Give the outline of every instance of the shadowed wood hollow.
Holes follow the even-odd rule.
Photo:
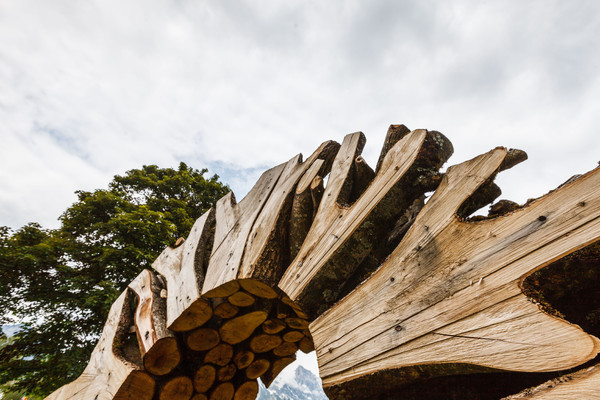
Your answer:
[[[520,205],[505,199],[494,202],[502,191],[493,181],[498,173],[527,159],[522,150],[499,148],[439,172],[454,150],[449,140],[439,132],[391,125],[374,170],[360,155],[367,139],[360,132],[347,135],[341,144],[327,141],[303,162],[301,154],[265,172],[239,204],[231,192],[197,220],[187,238],[164,250],[152,265],[155,272],[143,270],[112,306],[101,337],[82,376],[50,395],[47,399],[204,399],[249,400],[257,397],[259,377],[268,387],[282,370],[295,360],[296,351],[316,351],[324,389],[330,399],[386,399],[393,395],[421,399],[450,398],[462,392],[465,398],[498,398],[508,395],[515,399],[600,398],[598,364],[600,320],[600,277],[600,168],[569,180],[545,196]],[[473,217],[475,211],[491,203],[489,215]],[[473,391],[464,390],[464,377],[469,377]]]

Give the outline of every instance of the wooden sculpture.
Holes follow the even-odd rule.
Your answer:
[[[341,144],[326,141],[305,162],[300,155],[265,172],[245,198],[238,203],[231,192],[197,220],[187,238],[164,250],[151,267],[157,272],[143,271],[114,304],[100,340],[82,377],[47,397],[52,400],[75,399],[254,399],[258,392],[257,377],[268,386],[285,366],[294,361],[296,351],[310,352],[316,349],[324,388],[330,399],[388,398],[413,384],[433,378],[508,371],[531,373],[564,371],[566,376],[510,397],[516,399],[600,398],[600,375],[597,364],[588,365],[600,351],[600,340],[566,320],[545,301],[524,295],[524,278],[571,254],[600,242],[600,169],[595,169],[522,206],[505,200],[494,203],[487,217],[469,218],[473,212],[494,201],[501,191],[494,183],[496,174],[528,158],[523,151],[499,148],[439,172],[453,151],[450,141],[438,131],[410,130],[399,124],[390,128],[374,171],[360,155],[366,141],[362,132],[347,135]],[[599,250],[591,253],[600,264]]]

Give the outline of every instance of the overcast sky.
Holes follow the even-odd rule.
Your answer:
[[[439,130],[454,142],[455,152],[450,163],[458,163],[500,145],[525,149],[531,158],[499,179],[505,197],[521,202],[552,189],[572,175],[593,169],[600,159],[600,2],[594,1],[299,1],[211,1],[64,1],[0,0],[0,224],[16,228],[32,220],[54,228],[61,212],[75,200],[74,190],[104,188],[114,175],[147,164],[176,167],[181,160],[196,168],[207,167],[231,186],[240,200],[262,171],[301,152],[307,157],[324,139],[342,140],[345,134],[360,130],[367,135],[366,159],[374,164],[389,123],[403,123],[412,129],[423,128]]]

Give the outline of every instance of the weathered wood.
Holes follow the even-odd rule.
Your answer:
[[[340,385],[378,371],[415,364],[471,363],[505,370],[539,372],[566,369],[579,365],[595,356],[600,349],[599,340],[586,334],[578,327],[544,313],[521,293],[520,283],[525,276],[559,258],[600,238],[600,168],[512,213],[492,219],[469,223],[460,221],[456,214],[461,205],[502,166],[507,154],[506,149],[498,148],[486,154],[451,168],[396,250],[372,277],[310,326],[317,349],[324,386]]]
[[[190,378],[186,376],[177,376],[166,381],[159,390],[159,400],[188,400],[192,397],[193,391],[193,386],[192,382]]]
[[[380,221],[399,216],[418,197],[425,191],[425,187],[414,189],[409,193],[404,193],[395,186],[410,170],[411,182],[421,176],[412,166],[418,161],[427,167],[436,171],[452,152],[450,143],[440,133],[417,130],[398,142],[387,154],[379,172],[370,185],[352,205],[348,206],[353,198],[352,193],[353,172],[356,168],[356,161],[364,143],[364,135],[358,133],[346,136],[334,161],[327,186],[310,231],[301,249],[286,271],[278,286],[283,291],[301,306],[302,310],[313,318],[332,305],[339,298],[345,283],[372,249],[377,237],[376,231]]]
[[[155,388],[155,380],[148,374],[142,371],[141,360],[129,360],[124,357],[118,343],[123,343],[125,336],[133,322],[133,317],[130,311],[130,304],[133,299],[133,294],[126,289],[112,305],[100,339],[91,356],[90,361],[79,378],[54,392],[45,400],[87,400],[91,399],[104,400],[122,400],[134,398],[146,400],[152,399]]]
[[[181,357],[175,336],[166,326],[166,301],[159,296],[163,289],[162,285],[156,276],[149,270],[143,270],[129,286],[137,297],[138,303],[135,314],[135,324],[137,337],[144,368],[152,374],[160,376],[168,374],[179,364]]]
[[[562,318],[566,313],[551,309],[549,292],[529,288],[524,278],[559,259],[571,265],[586,245],[585,270],[592,268],[598,249],[587,244],[600,241],[600,169],[575,177],[547,195],[522,206],[504,199],[492,205],[488,216],[470,216],[477,209],[494,201],[501,193],[494,180],[497,173],[527,159],[524,151],[499,148],[439,173],[439,169],[452,152],[452,146],[440,132],[420,130],[411,132],[403,125],[390,126],[375,172],[360,155],[366,140],[361,132],[347,136],[341,144],[324,142],[304,163],[300,155],[264,173],[248,195],[237,204],[232,192],[222,198],[215,207],[197,220],[187,240],[179,239],[152,263],[159,277],[145,270],[115,303],[101,339],[83,376],[49,396],[50,400],[76,399],[253,399],[258,393],[257,377],[269,386],[284,367],[294,360],[296,351],[310,352],[316,347],[324,388],[331,399],[387,398],[399,394],[400,385],[417,393],[429,380],[461,382],[461,375],[482,372],[507,376],[509,371],[546,372],[534,381],[522,380],[532,386],[563,371],[583,364],[600,352],[600,341]],[[522,393],[533,398],[594,397],[599,374],[594,366]],[[595,300],[588,311],[580,312],[573,321],[592,334],[597,320]],[[134,292],[138,299],[134,325],[130,308]],[[571,288],[560,279],[545,284]],[[436,190],[428,202],[424,193]]]
[[[288,236],[284,232],[295,186],[304,173],[317,159],[331,157],[332,150],[336,148],[335,142],[325,142],[303,164],[299,155],[289,161],[265,172],[243,200],[238,205],[232,193],[217,202],[216,211],[217,223],[213,250],[211,255],[203,290],[205,296],[216,296],[211,292],[225,283],[244,278],[254,278],[274,285],[279,279],[286,265],[285,255],[286,249],[278,244]]]
[[[170,330],[177,331],[187,331],[200,326],[210,319],[212,315],[212,309],[207,301],[201,298],[201,290],[204,280],[206,267],[208,263],[208,255],[213,243],[215,217],[215,213],[212,208],[199,218],[195,223],[185,243],[177,248],[166,248],[152,265],[153,269],[160,273],[167,281],[167,325]]]
[[[584,370],[569,374],[560,377],[544,383],[534,388],[527,389],[520,393],[512,396],[505,397],[501,400],[520,400],[524,399],[543,400],[557,400],[578,399],[595,400],[600,399],[600,364],[584,369]]]

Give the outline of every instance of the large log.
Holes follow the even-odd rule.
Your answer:
[[[331,306],[343,293],[345,284],[362,262],[373,249],[374,244],[382,240],[381,228],[393,222],[420,196],[431,187],[418,183],[435,173],[452,152],[452,147],[444,136],[436,132],[417,130],[407,135],[386,152],[380,170],[368,187],[356,174],[357,169],[365,171],[366,167],[358,167],[365,161],[359,156],[366,140],[361,132],[346,136],[334,161],[328,183],[311,228],[299,252],[286,271],[279,284],[280,288],[306,312],[313,318]],[[359,182],[358,188],[352,188],[355,182]]]
[[[136,360],[127,359],[122,344],[126,342],[126,336],[133,321],[130,305],[133,295],[130,291],[126,289],[112,305],[100,339],[97,344],[91,356],[90,361],[81,376],[71,383],[60,388],[45,399],[48,400],[114,400],[138,399],[149,400],[154,396],[155,380],[143,370],[140,359]]]
[[[163,288],[157,277],[150,270],[144,270],[128,287],[137,295],[138,303],[135,314],[135,326],[144,368],[152,374],[159,376],[168,374],[179,364],[181,357],[174,333],[168,330],[166,326],[166,301],[159,296]]]
[[[596,356],[600,350],[600,342],[574,325],[545,313],[522,294],[520,284],[528,274],[600,238],[600,169],[595,170],[512,213],[478,222],[462,222],[456,214],[462,204],[497,172],[506,166],[507,149],[499,148],[467,162],[449,168],[442,182],[396,250],[371,278],[314,322],[311,328],[317,350],[323,384],[331,398],[361,398],[361,381],[368,387],[372,375],[383,370],[409,368],[414,365],[436,364],[438,374],[443,374],[444,364],[451,373],[460,373],[453,364],[466,363],[495,369],[533,372],[554,371],[575,367]],[[352,393],[344,388],[352,386]]]
[[[303,163],[300,155],[265,172],[245,198],[238,203],[230,192],[198,220],[187,238],[164,250],[152,265],[159,277],[145,270],[113,305],[105,330],[83,376],[52,394],[48,399],[144,399],[179,396],[196,399],[250,399],[256,397],[258,376],[268,386],[282,369],[295,359],[295,351],[310,352],[316,348],[324,387],[331,399],[382,399],[401,394],[404,387],[419,393],[419,387],[448,376],[458,381],[469,374],[492,371],[491,378],[505,376],[510,371],[533,372],[558,371],[567,377],[552,383],[554,390],[531,390],[527,395],[570,394],[595,397],[596,367],[570,375],[565,370],[582,365],[600,352],[600,342],[577,325],[566,322],[561,311],[552,310],[551,296],[528,287],[525,277],[600,239],[600,170],[594,170],[523,206],[503,199],[492,206],[488,217],[469,217],[473,211],[493,201],[501,192],[494,180],[497,173],[526,159],[525,152],[498,148],[439,174],[439,169],[453,151],[450,143],[439,131],[411,130],[400,124],[389,128],[375,171],[359,156],[366,141],[361,132],[346,136],[341,146],[334,142],[325,142]],[[598,252],[595,247],[587,253],[588,268],[595,268]],[[573,320],[590,332],[582,320],[595,315],[594,309]],[[134,323],[131,309],[134,294],[138,297]],[[522,381],[531,386],[549,378]],[[572,286],[552,277],[569,291]],[[424,193],[436,190],[428,202]]]

